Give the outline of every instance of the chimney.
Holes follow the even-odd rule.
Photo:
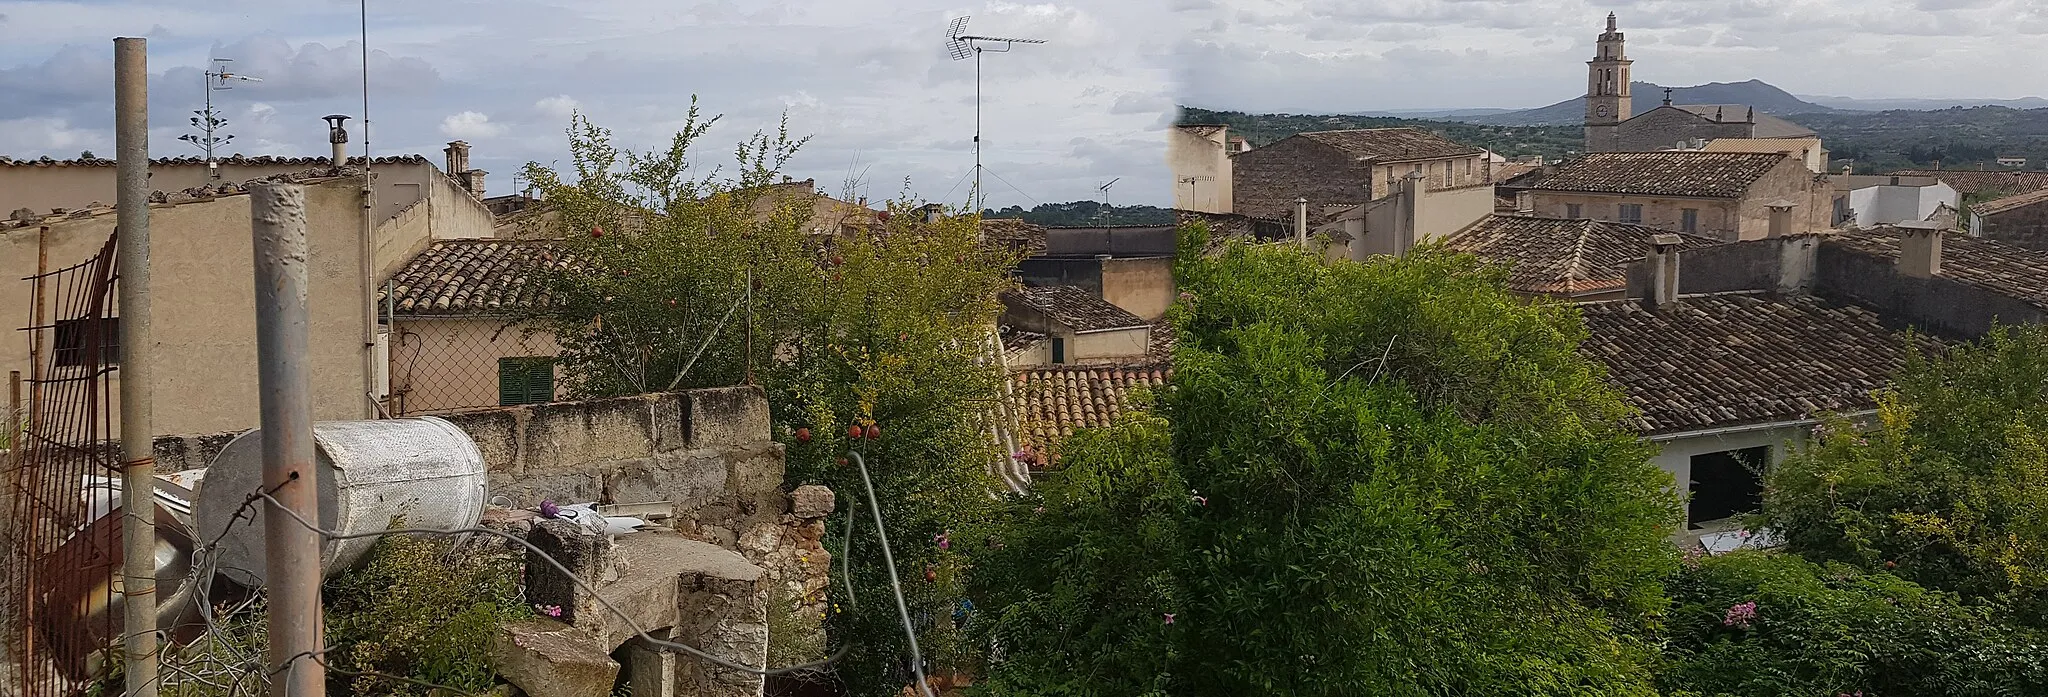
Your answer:
[[[331,145],[331,165],[337,168],[344,166],[346,162],[346,145],[348,138],[344,123],[352,117],[340,114],[334,114],[323,117],[329,128],[329,141]]]
[[[459,140],[450,142],[444,150],[445,158],[445,170],[448,175],[463,182],[463,173],[469,170],[469,145],[464,141]]]
[[[1679,290],[1679,247],[1682,241],[1678,235],[1665,233],[1652,235],[1650,252],[1648,256],[1650,289],[1645,299],[1648,308],[1654,310],[1669,306],[1677,302]]]
[[[1782,199],[1765,204],[1769,211],[1769,216],[1767,238],[1781,238],[1792,234],[1792,211],[1796,204],[1788,200]]]
[[[935,223],[939,221],[943,214],[944,208],[942,204],[936,203],[928,203],[923,207],[925,223]]]
[[[1308,229],[1308,200],[1304,197],[1298,197],[1295,202],[1294,223],[1296,239],[1299,246],[1303,249],[1307,249]]]
[[[1919,278],[1931,278],[1940,274],[1942,242],[1942,233],[1938,224],[1926,221],[1907,221],[1896,224],[1901,234],[1898,270],[1903,275]]]
[[[1524,190],[1515,193],[1515,209],[1517,214],[1527,216],[1534,215],[1534,211],[1533,196],[1532,192]]]
[[[1842,168],[1842,174],[1845,178],[1853,175],[1853,164],[1845,164]]]
[[[1402,179],[1404,183],[1399,194],[1402,198],[1399,219],[1396,224],[1394,244],[1396,255],[1403,255],[1420,241],[1419,226],[1422,204],[1427,190],[1426,177],[1422,172],[1411,172]]]
[[[487,171],[475,169],[470,169],[458,176],[458,181],[462,182],[463,186],[472,193],[474,197],[482,198],[486,190],[484,181]]]

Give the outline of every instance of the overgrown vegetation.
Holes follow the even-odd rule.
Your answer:
[[[1667,539],[1679,516],[1669,477],[1647,463],[1648,449],[1619,425],[1623,403],[1573,347],[1584,330],[1567,306],[1523,303],[1505,290],[1501,273],[1470,258],[1425,246],[1400,259],[1330,263],[1288,247],[1227,246],[1210,258],[1206,230],[1185,231],[1176,279],[1185,293],[1170,315],[1179,332],[1172,386],[1161,395],[1163,423],[1139,421],[1072,444],[1066,457],[1076,471],[1041,484],[1048,519],[1014,532],[1018,588],[989,595],[1003,654],[991,665],[991,684],[1038,694],[1133,694],[1142,689],[1177,695],[1655,694],[1652,629],[1667,600],[1660,583],[1677,565]],[[1026,555],[1049,561],[1044,572],[1017,571]],[[1118,680],[1111,689],[1089,687],[1090,678]]]
[[[568,132],[573,158],[568,174],[529,163],[526,173],[561,218],[553,232],[572,261],[543,279],[555,301],[527,320],[554,333],[563,346],[561,361],[580,396],[600,396],[754,382],[767,392],[778,439],[788,445],[786,484],[822,483],[853,503],[864,487],[846,453],[856,448],[866,454],[926,655],[935,671],[974,661],[954,627],[964,581],[952,539],[974,539],[993,504],[987,465],[1000,455],[986,435],[988,410],[1000,396],[1001,369],[984,348],[1000,308],[995,294],[1008,286],[1013,252],[980,246],[976,216],[943,216],[931,222],[906,194],[873,220],[851,220],[842,236],[811,235],[809,200],[778,200],[771,185],[805,141],[786,132],[759,133],[736,149],[739,166],[728,176],[696,156],[698,141],[717,117],[703,118],[693,109],[666,149],[643,153],[616,147],[607,131],[578,116]],[[850,645],[852,653],[835,668],[858,694],[891,694],[910,682],[907,644],[870,525],[860,525],[849,560],[856,598],[833,598],[840,610],[825,622],[834,642]],[[826,540],[836,548],[849,515],[833,517]]]
[[[477,694],[491,689],[497,678],[489,660],[489,646],[499,626],[535,615],[519,596],[520,565],[512,557],[457,550],[443,539],[389,535],[381,537],[362,566],[329,581],[323,591],[327,643],[335,647],[324,659],[329,667],[330,693],[360,695],[428,695],[430,690],[413,680]]]

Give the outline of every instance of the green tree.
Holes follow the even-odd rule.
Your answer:
[[[928,222],[907,196],[845,236],[810,234],[808,198],[777,199],[772,184],[803,143],[782,130],[758,133],[736,149],[738,168],[730,175],[703,167],[693,148],[717,117],[701,118],[694,106],[668,147],[643,154],[614,146],[608,132],[578,115],[569,130],[573,169],[563,174],[529,163],[526,173],[557,213],[545,232],[559,239],[559,256],[542,282],[551,301],[526,321],[556,337],[572,393],[590,397],[755,382],[768,394],[777,439],[788,445],[786,484],[823,483],[837,492],[846,515],[833,517],[827,540],[835,554],[849,555],[854,597],[833,596],[838,611],[825,624],[834,641],[852,652],[836,668],[858,694],[892,694],[908,682],[907,648],[856,470],[845,461],[850,448],[865,452],[926,654],[935,670],[969,662],[952,622],[964,581],[950,540],[975,535],[993,503],[987,465],[1000,456],[987,436],[986,416],[1000,394],[1002,370],[986,348],[1000,305],[994,296],[1009,285],[1010,252],[981,247],[975,216],[944,216]],[[859,521],[851,550],[838,548],[848,520]]]
[[[1584,330],[1569,306],[1522,301],[1505,290],[1502,271],[1427,245],[1400,259],[1331,263],[1289,247],[1228,243],[1211,258],[1207,231],[1185,227],[1176,275],[1184,297],[1169,314],[1179,333],[1171,386],[1160,397],[1161,415],[1170,422],[1171,472],[1152,465],[1127,480],[1100,475],[1130,461],[1122,434],[1077,440],[1065,457],[1082,465],[1081,483],[1047,482],[1047,511],[1062,514],[1015,544],[1061,562],[989,609],[1001,621],[1036,625],[1060,638],[1006,644],[991,673],[1092,675],[1148,667],[1158,672],[1126,679],[1176,695],[1653,694],[1651,628],[1666,599],[1659,582],[1676,566],[1676,553],[1665,541],[1679,517],[1669,477],[1648,463],[1649,449],[1620,425],[1624,404],[1574,348]],[[1171,532],[1166,549],[1116,547],[1114,530],[1135,526]],[[1174,614],[1173,632],[1152,639],[1166,612]],[[1176,523],[1171,497],[1193,500]],[[1160,651],[1149,665],[1126,651]],[[1109,612],[1110,600],[1136,607]]]
[[[1884,573],[1869,573],[1841,563],[1815,564],[1795,555],[1745,552],[1691,561],[1669,584],[1675,601],[1666,625],[1667,647],[1659,679],[1668,695],[1752,696],[1857,694],[1975,696],[2048,694],[2048,636],[2000,622],[1995,611]]]
[[[1838,561],[1871,571],[1888,571],[1930,588],[1957,592],[1967,599],[2007,604],[2018,621],[2048,627],[2048,329],[2031,326],[1997,329],[1977,344],[1957,346],[1946,357],[1914,353],[1893,387],[1881,393],[1875,423],[1867,430],[1841,417],[1827,418],[1817,430],[1817,443],[1778,466],[1769,478],[1762,515],[1765,523],[1783,535],[1789,550],[1819,561]]]

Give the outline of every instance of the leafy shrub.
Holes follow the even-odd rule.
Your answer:
[[[428,688],[391,677],[396,676],[475,693],[490,689],[497,676],[489,661],[489,645],[501,625],[534,616],[521,602],[518,585],[521,568],[510,557],[455,550],[443,539],[387,535],[379,540],[362,566],[332,579],[323,590],[327,641],[337,648],[327,654],[331,692],[361,695],[425,695]]]
[[[1889,574],[1864,572],[1842,563],[1816,564],[1788,554],[1742,552],[1700,560],[1669,583],[1675,604],[1665,624],[1668,640],[1660,682],[1668,694],[1758,697],[1785,695],[1942,695],[1952,697],[2048,694],[2048,637],[2032,630],[2000,624],[1996,609],[1966,604],[1953,594],[1930,590]]]
[[[2010,607],[2017,621],[2048,628],[2048,329],[2033,326],[1998,329],[1977,344],[1957,347],[1948,356],[1913,356],[1893,388],[1881,394],[1875,427],[1866,432],[1844,418],[1826,419],[1812,448],[1783,462],[1769,478],[1763,513],[1765,523],[1783,534],[1790,550],[1819,561],[1840,561],[1868,571],[1886,571],[1931,588],[1958,592],[1966,598],[1995,601]]]

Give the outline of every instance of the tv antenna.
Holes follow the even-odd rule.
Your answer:
[[[218,181],[220,174],[215,153],[216,147],[231,142],[234,136],[217,134],[228,122],[214,109],[212,92],[233,89],[230,81],[261,82],[260,78],[234,73],[229,68],[234,59],[222,58],[213,58],[214,65],[205,71],[205,108],[194,112],[196,116],[190,119],[190,124],[201,132],[196,134],[188,133],[177,138],[199,147],[204,153],[210,181]]]
[[[1109,193],[1112,186],[1118,181],[1120,181],[1120,176],[1098,186],[1102,196],[1102,205],[1101,212],[1105,229],[1108,230],[1111,226],[1111,208],[1109,202]]]
[[[1214,181],[1216,177],[1210,176],[1187,176],[1178,178],[1179,183],[1187,184],[1190,188],[1190,193],[1188,201],[1188,210],[1198,210],[1197,205],[1197,193],[1196,188],[1197,182],[1208,181]]]
[[[970,16],[963,16],[952,20],[948,28],[947,45],[951,58],[957,61],[972,57],[975,62],[975,123],[974,150],[975,157],[974,184],[975,211],[984,210],[985,196],[981,176],[984,169],[981,156],[981,56],[984,51],[995,52],[1008,52],[1017,44],[1044,44],[1044,40],[1038,39],[997,37],[969,35],[965,33]],[[987,47],[983,44],[1000,44],[1000,48]]]

